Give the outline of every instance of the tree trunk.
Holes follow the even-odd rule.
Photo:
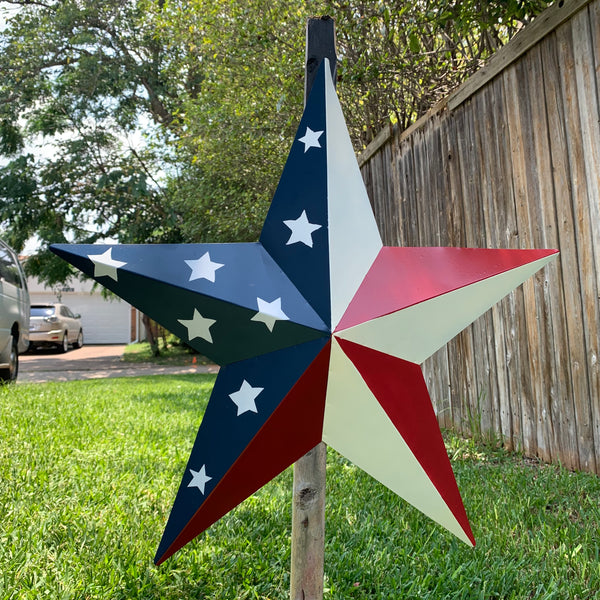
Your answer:
[[[156,357],[160,355],[157,337],[155,336],[153,328],[153,324],[150,318],[146,314],[142,313],[142,322],[145,328],[146,338],[151,347],[152,355]]]

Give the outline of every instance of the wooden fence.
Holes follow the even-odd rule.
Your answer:
[[[487,66],[407,131],[384,130],[360,157],[360,164],[386,245],[510,248],[560,248],[559,258],[492,309],[422,366],[441,424],[466,433],[486,433],[503,438],[505,444],[548,461],[559,461],[567,467],[600,473],[600,367],[599,363],[600,281],[600,0],[563,0],[550,7],[500,51]]]

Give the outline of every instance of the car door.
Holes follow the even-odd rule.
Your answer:
[[[29,296],[25,278],[16,255],[4,243],[0,243],[0,356],[7,357],[12,341],[12,333],[14,324],[18,327],[19,335],[16,341],[20,352],[25,351],[28,345],[29,317]]]
[[[74,343],[77,339],[78,334],[79,330],[79,322],[75,318],[71,310],[67,306],[63,305],[60,307],[61,311],[61,320],[64,321],[67,327],[69,343]]]
[[[8,267],[7,263],[8,255],[4,248],[0,244],[0,355],[10,342],[9,338],[11,334],[11,326],[14,321],[14,305],[15,303],[13,287],[7,280],[7,273]]]
[[[19,275],[12,256],[6,247],[0,246],[0,313],[1,317],[0,328],[0,349],[4,349],[10,342],[12,324],[21,322],[20,309],[20,300],[17,283],[20,282]]]
[[[20,338],[18,344],[19,352],[26,352],[29,346],[29,332],[30,310],[30,297],[25,274],[15,254],[14,258],[16,270],[15,281],[19,305],[20,325]]]

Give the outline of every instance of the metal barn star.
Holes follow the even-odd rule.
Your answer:
[[[55,245],[52,250],[166,327],[221,367],[155,559],[158,565],[323,440],[329,445],[468,544],[475,544],[419,364],[515,287],[547,263],[556,251],[383,247],[333,85],[327,59],[321,65],[258,243],[167,245]]]

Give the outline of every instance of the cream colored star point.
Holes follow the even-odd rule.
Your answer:
[[[202,316],[198,310],[194,309],[193,319],[178,319],[178,322],[188,329],[188,340],[190,341],[196,338],[201,338],[213,344],[212,334],[211,336],[210,327],[217,321]]]
[[[120,261],[112,258],[112,248],[110,248],[103,253],[95,255],[88,255],[88,257],[94,264],[94,277],[98,278],[99,277],[106,276],[111,278],[115,281],[118,281],[117,269],[127,264],[126,262]]]

